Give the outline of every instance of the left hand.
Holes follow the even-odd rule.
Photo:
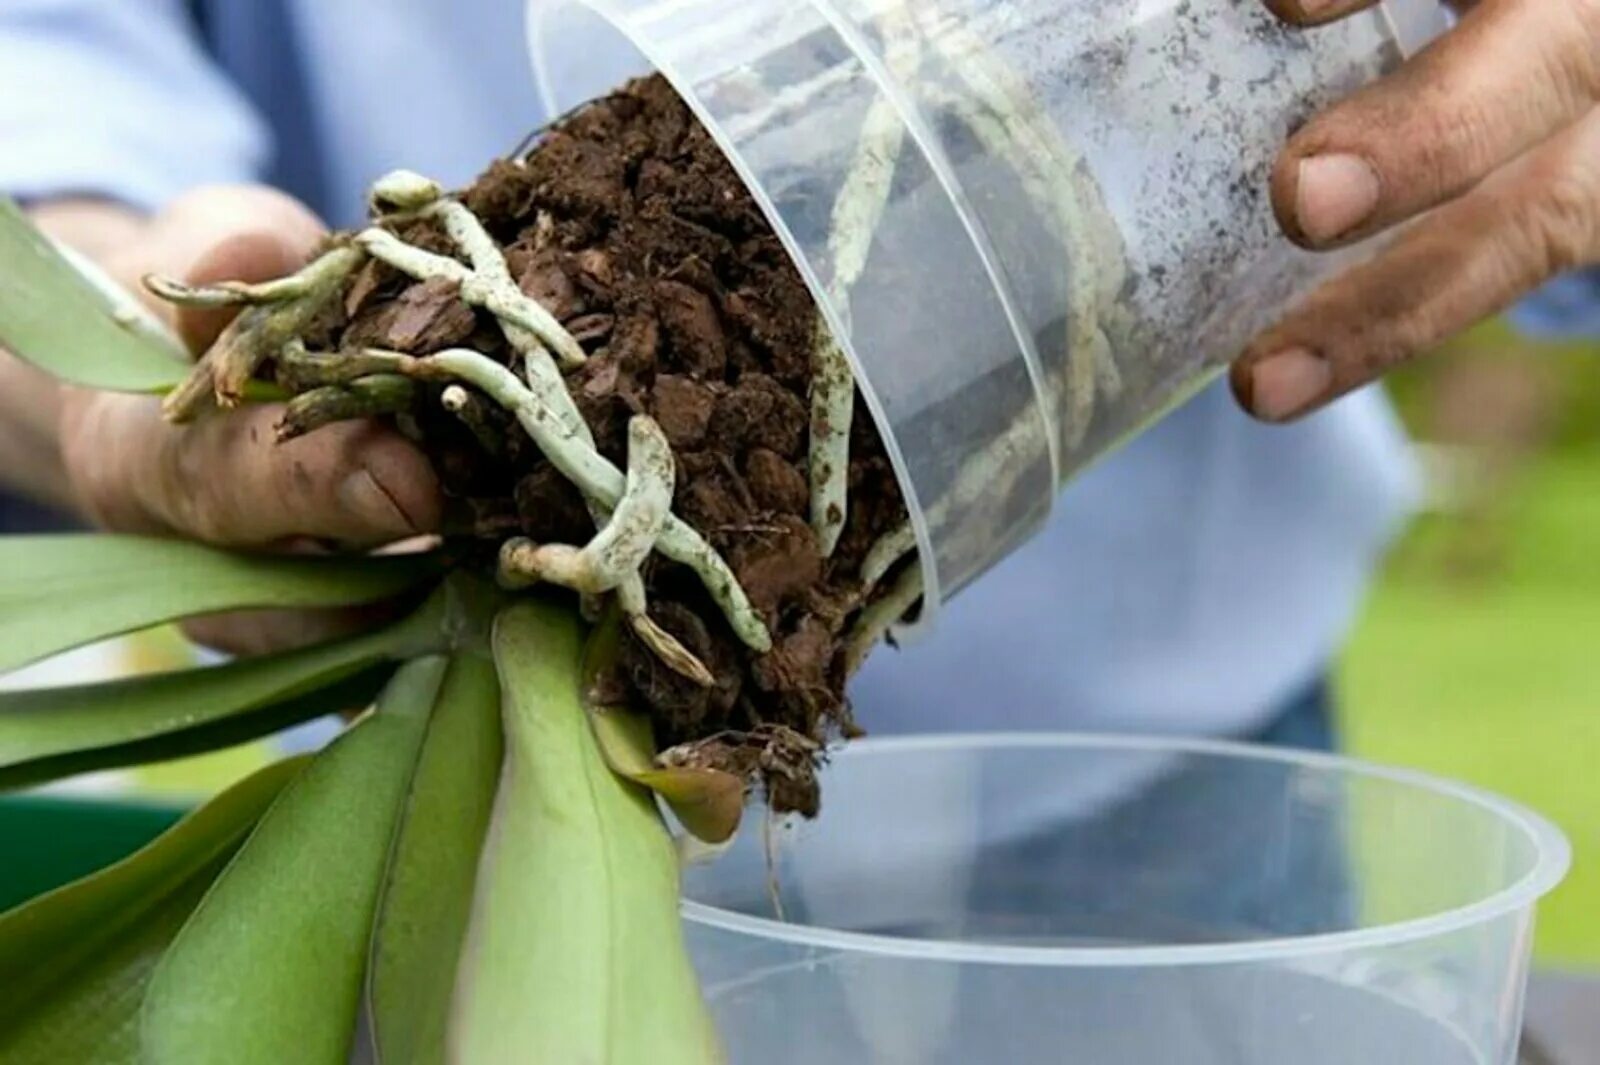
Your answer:
[[[361,552],[429,535],[439,527],[441,502],[438,483],[426,456],[393,429],[374,422],[345,422],[280,445],[274,431],[282,408],[265,404],[179,426],[166,424],[156,397],[66,388],[59,392],[56,430],[61,467],[83,519],[116,532],[192,539],[247,550],[323,550],[326,544]],[[135,220],[116,241],[98,249],[100,266],[168,321],[196,355],[208,348],[234,312],[176,310],[151,296],[140,281],[149,272],[165,273],[195,284],[226,280],[259,281],[281,276],[301,266],[323,238],[324,228],[307,208],[281,193],[260,186],[232,185],[195,189],[175,199],[152,218]],[[237,654],[259,654],[305,645],[370,627],[386,619],[390,606],[328,611],[252,611],[190,619],[184,628],[196,641]],[[77,215],[63,207],[40,221],[65,238],[82,227],[67,227]]]
[[[1318,116],[1295,134],[1278,160],[1272,180],[1273,205],[1283,230],[1298,244],[1314,250],[1343,246],[1422,216],[1369,263],[1331,281],[1254,342],[1232,367],[1232,386],[1241,404],[1257,417],[1278,423],[1298,418],[1509,306],[1554,275],[1600,262],[1600,0],[1471,0],[1457,28],[1394,73]],[[1264,0],[1277,15],[1302,27],[1327,22],[1376,6],[1376,0]]]

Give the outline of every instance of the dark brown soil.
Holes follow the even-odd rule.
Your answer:
[[[502,244],[519,285],[553,311],[589,351],[589,360],[568,382],[603,454],[624,465],[627,419],[641,411],[657,418],[677,454],[676,513],[701,531],[728,560],[774,635],[774,651],[758,657],[738,642],[691,572],[656,556],[646,571],[652,616],[712,669],[717,682],[707,690],[670,671],[630,637],[621,662],[626,687],[654,714],[662,747],[704,741],[694,754],[762,779],[775,808],[816,811],[815,783],[793,766],[811,762],[823,741],[855,731],[845,699],[841,635],[862,602],[856,576],[868,546],[905,517],[896,482],[864,407],[853,440],[849,519],[835,557],[824,561],[808,522],[806,465],[810,355],[817,312],[804,284],[723,155],[664,81],[635,83],[551,129],[522,161],[497,161],[463,196]],[[492,431],[475,433],[441,409],[434,389],[419,399],[413,418],[437,463],[452,505],[451,533],[482,542],[486,553],[512,534],[544,542],[583,543],[594,531],[577,491],[552,469],[513,421],[486,403],[480,413]],[[420,355],[462,343],[510,361],[513,356],[493,321],[464,304],[451,284],[411,282],[374,263],[357,275],[347,294],[342,345],[374,344]],[[401,234],[413,242],[455,255],[444,235],[412,223]]]

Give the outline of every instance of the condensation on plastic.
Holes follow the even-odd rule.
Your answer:
[[[908,498],[926,579],[925,622],[941,602],[1023,542],[1046,519],[1060,484],[1209,381],[1255,332],[1343,260],[1298,252],[1276,231],[1267,194],[1271,163],[1289,130],[1318,108],[1397,65],[1406,50],[1444,28],[1434,0],[1405,0],[1315,31],[1289,31],[1251,0],[530,0],[530,40],[541,89],[554,114],[603,94],[628,77],[660,70],[689,101],[745,180],[794,258],[852,363]],[[888,120],[903,148],[869,258],[843,305],[833,297],[832,208],[860,156],[867,115]]]

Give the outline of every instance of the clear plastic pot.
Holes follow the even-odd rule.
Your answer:
[[[1257,0],[531,0],[530,34],[541,90],[556,113],[604,93],[626,78],[659,70],[675,84],[724,148],[793,255],[856,372],[906,489],[926,577],[925,615],[1040,527],[1062,482],[1204,384],[1261,327],[1338,263],[1296,251],[1277,233],[1267,196],[1271,162],[1292,127],[1319,106],[1378,76],[1446,24],[1436,0],[1397,0],[1328,28],[1296,32],[1280,26]],[[886,204],[873,201],[871,167],[895,162]],[[864,263],[847,247],[862,228],[875,233]]]
[[[1223,744],[1038,736],[863,740],[843,750],[824,773],[825,817],[763,835],[754,825],[719,862],[686,874],[687,939],[733,1065],[1055,1065],[1515,1065],[1536,902],[1563,878],[1571,853],[1559,831],[1526,810],[1469,787],[1325,756],[1274,753]],[[776,895],[788,921],[773,918]]]

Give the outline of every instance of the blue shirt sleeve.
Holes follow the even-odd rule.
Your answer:
[[[1530,336],[1543,339],[1590,337],[1600,338],[1600,268],[1575,273],[1558,279],[1526,300],[1512,312],[1512,322]]]
[[[0,189],[22,199],[97,194],[151,210],[186,189],[206,183],[251,180],[260,174],[269,150],[267,129],[245,100],[205,55],[184,0],[3,0],[0,13]]]

